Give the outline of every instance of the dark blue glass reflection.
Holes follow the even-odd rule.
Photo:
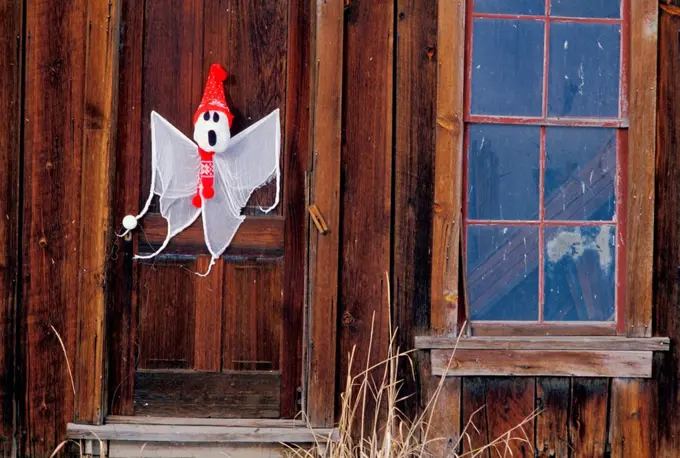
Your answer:
[[[545,0],[474,0],[474,8],[475,12],[482,13],[507,14],[536,15],[545,15]]]
[[[534,226],[469,226],[467,232],[467,292],[472,320],[538,320],[538,228]]]
[[[540,116],[542,111],[542,87],[543,69],[544,25],[542,21],[528,20],[496,20],[479,18],[474,20],[473,35],[471,103],[471,114]]]
[[[615,321],[615,226],[597,226],[595,227],[546,227],[545,232],[545,258],[544,262],[545,274],[545,296],[544,317],[545,321]]]
[[[583,1],[571,0],[551,0],[551,8],[550,10],[551,16],[573,17],[594,18],[619,18],[621,11],[621,0],[587,0]]]
[[[518,220],[538,220],[539,196],[539,174],[540,128],[536,126],[522,126],[478,124],[470,126],[469,139],[468,188],[468,219]]]
[[[612,221],[615,214],[616,146],[616,129],[602,128],[547,127],[546,132],[546,150],[545,191],[545,219],[552,220]]]
[[[592,24],[561,22],[551,24],[550,38],[548,100],[548,116],[591,117],[618,117],[619,97],[620,51],[620,26],[615,24]]]

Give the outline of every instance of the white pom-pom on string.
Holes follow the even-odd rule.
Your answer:
[[[134,230],[137,226],[137,220],[135,216],[131,215],[128,215],[123,218],[122,224],[127,231]]]

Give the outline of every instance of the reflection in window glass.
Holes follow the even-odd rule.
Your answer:
[[[474,5],[475,12],[482,13],[507,14],[536,15],[545,15],[545,0],[475,0]]]
[[[548,116],[597,117],[617,117],[619,104],[620,36],[620,24],[599,24],[559,22],[551,24],[550,33],[548,101]]]
[[[601,128],[577,128],[547,127],[546,132],[545,207],[545,218],[549,220],[559,220],[612,221],[615,213],[616,141],[616,130]]]
[[[538,316],[538,228],[534,226],[469,226],[467,232],[468,257],[467,262],[467,288],[471,319],[476,320],[536,320]]]
[[[546,227],[544,236],[545,244],[545,300],[544,317],[546,321],[614,321],[615,314],[615,226],[595,226],[593,227]]]
[[[619,18],[621,11],[621,0],[587,0],[583,1],[569,0],[551,0],[551,8],[550,10],[551,16],[573,17],[594,18]]]
[[[535,126],[477,125],[471,125],[469,136],[468,199],[468,219],[516,220],[537,219],[539,202],[539,170],[540,128]]]
[[[544,26],[543,21],[475,19],[473,29],[471,108],[472,114],[540,116],[542,111],[542,93]]]

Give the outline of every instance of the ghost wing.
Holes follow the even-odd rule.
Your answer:
[[[148,210],[154,195],[158,195],[160,199],[160,208],[161,214],[168,222],[168,234],[162,246],[155,252],[148,255],[138,255],[137,258],[146,259],[154,257],[166,247],[171,238],[192,224],[202,211],[193,206],[192,199],[196,193],[200,162],[197,147],[194,143],[157,113],[152,111],[151,116],[152,165],[152,176],[151,191],[143,210],[135,218],[140,219]]]
[[[231,209],[240,216],[241,209],[245,207],[250,197],[254,191],[276,178],[277,182],[276,200],[272,206],[261,210],[268,212],[277,206],[279,200],[280,164],[279,166],[281,135],[279,111],[278,109],[239,134],[232,138],[225,153],[213,156],[217,171],[225,183]]]

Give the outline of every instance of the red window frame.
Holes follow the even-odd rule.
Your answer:
[[[553,331],[557,334],[620,334],[625,332],[626,298],[626,206],[628,183],[628,114],[630,7],[629,0],[621,0],[621,17],[617,19],[605,18],[579,18],[550,16],[550,0],[545,0],[545,13],[541,15],[528,15],[485,13],[474,12],[474,0],[466,0],[464,102],[463,100],[464,126],[462,176],[463,193],[462,206],[463,255],[467,256],[467,230],[469,226],[538,226],[538,285],[538,321],[500,321],[484,320],[470,322],[474,333],[485,334],[532,333],[532,329],[542,333]],[[544,43],[542,93],[542,117],[477,115],[471,115],[472,51],[474,31],[474,20],[478,18],[537,21],[544,22]],[[468,185],[469,133],[471,124],[532,125],[540,127],[539,220],[468,220]],[[615,321],[545,321],[543,314],[545,300],[544,287],[544,231],[547,226],[601,226],[615,226]],[[619,91],[619,112],[617,118],[551,117],[547,116],[549,64],[550,25],[557,22],[604,24],[618,24],[621,28]],[[547,126],[590,127],[616,128],[616,152],[615,213],[613,222],[545,220],[544,184],[546,160],[545,135]]]

